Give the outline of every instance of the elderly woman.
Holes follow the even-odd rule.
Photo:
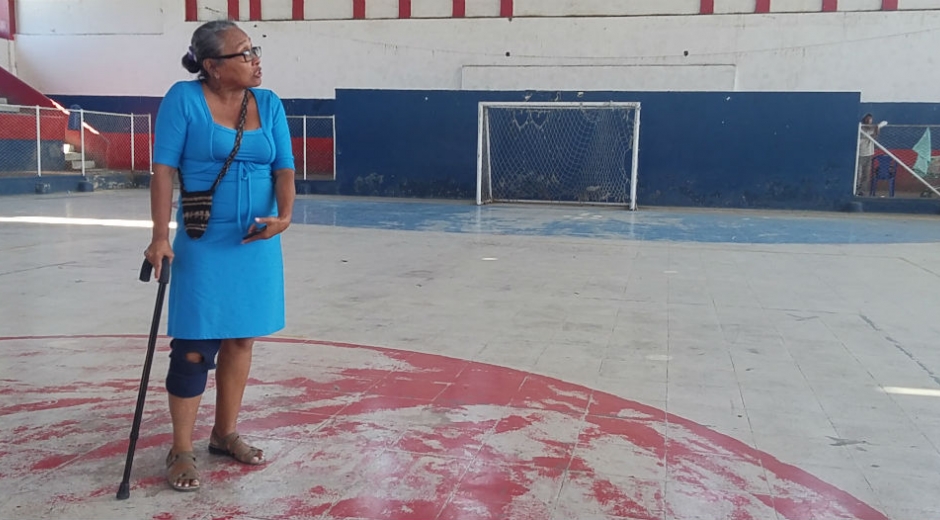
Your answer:
[[[283,329],[285,320],[283,264],[280,235],[289,226],[295,195],[292,151],[284,108],[276,94],[261,88],[260,48],[232,22],[218,21],[204,24],[195,31],[182,65],[199,79],[174,83],[161,103],[155,125],[154,168],[151,184],[152,240],[144,255],[154,266],[157,279],[163,257],[172,261],[173,274],[169,297],[168,334],[173,338],[166,382],[174,440],[166,460],[167,482],[175,490],[192,491],[200,487],[192,436],[200,402],[210,369],[216,368],[216,399],[215,420],[208,446],[211,453],[227,455],[247,465],[265,462],[263,451],[246,443],[235,430],[251,364],[254,339]],[[178,177],[182,191],[176,217],[178,228],[171,248],[169,231],[174,179]]]

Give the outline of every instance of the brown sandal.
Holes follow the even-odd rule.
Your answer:
[[[196,458],[193,452],[178,452],[174,454],[171,450],[166,459],[167,481],[171,488],[178,491],[189,492],[198,490],[200,486],[198,481],[199,477],[196,465]],[[194,485],[180,485],[179,481],[195,481]]]
[[[220,439],[213,430],[209,443],[209,452],[213,454],[230,456],[243,464],[258,465],[264,463],[263,450],[249,445],[243,441],[238,433],[234,432]]]

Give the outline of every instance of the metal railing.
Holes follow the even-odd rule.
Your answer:
[[[335,180],[335,118],[331,116],[312,116],[300,115],[298,116],[287,116],[295,162],[296,177],[305,180]]]
[[[125,114],[43,107],[0,104],[0,176],[82,175],[87,177],[89,172],[104,173],[152,172],[152,119],[150,114]]]

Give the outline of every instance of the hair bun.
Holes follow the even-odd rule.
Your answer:
[[[198,73],[201,69],[200,65],[193,57],[192,53],[189,52],[183,56],[181,61],[182,65],[188,72],[193,73]]]

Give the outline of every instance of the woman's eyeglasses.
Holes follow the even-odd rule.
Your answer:
[[[245,62],[250,62],[257,58],[260,58],[262,54],[262,50],[260,46],[256,46],[242,52],[231,54],[219,56],[214,59],[228,59],[237,57],[242,56]]]

